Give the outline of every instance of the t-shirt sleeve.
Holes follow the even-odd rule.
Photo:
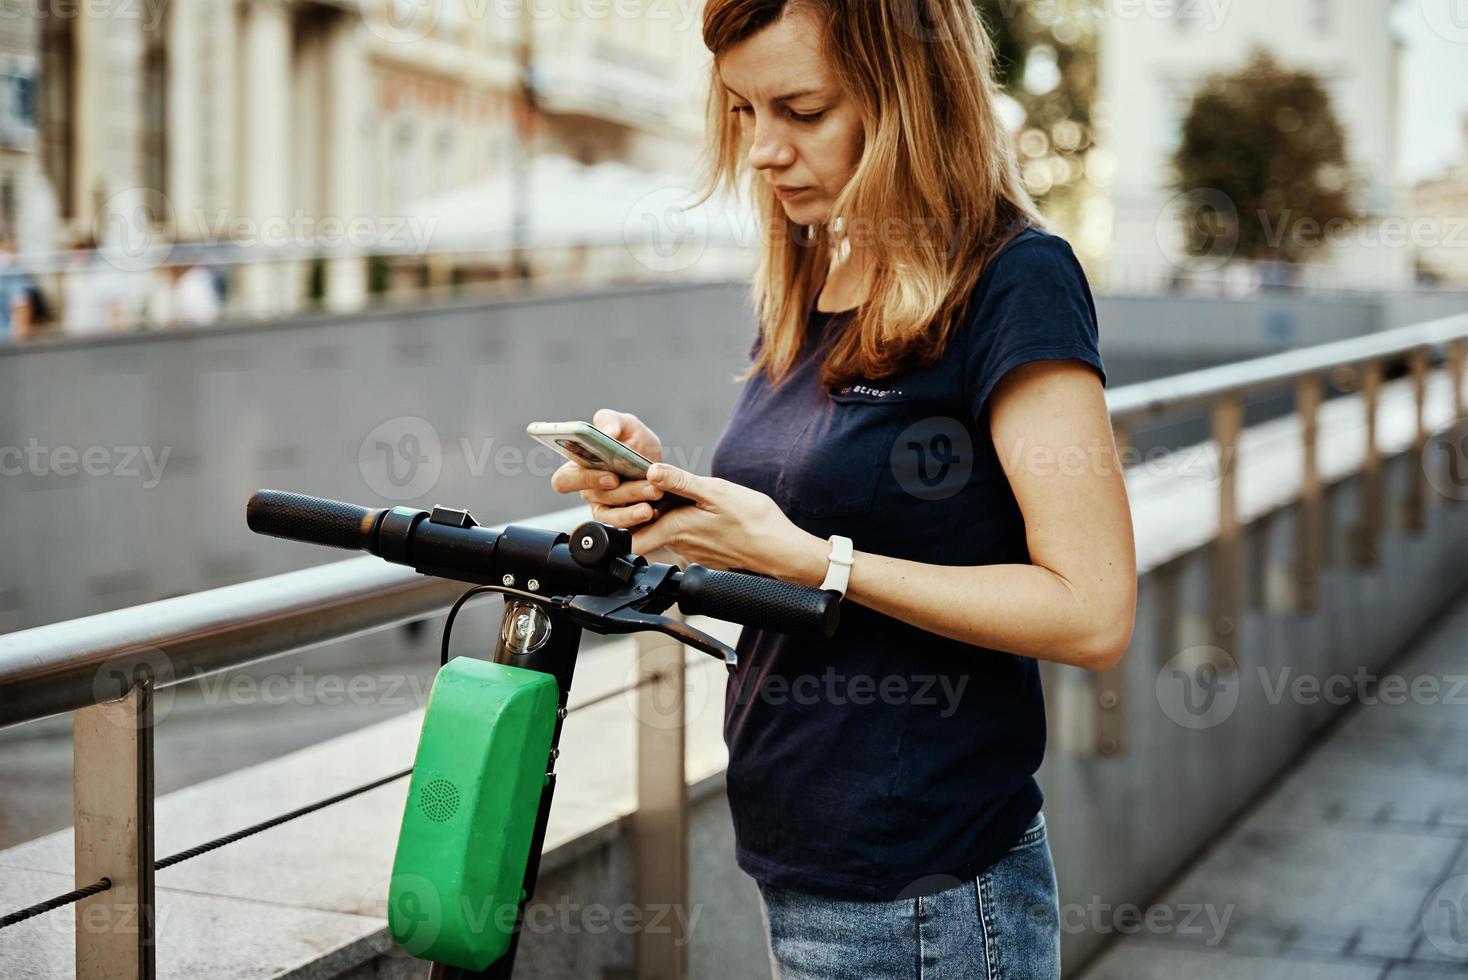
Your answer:
[[[1033,360],[1077,359],[1093,367],[1105,386],[1106,373],[1099,349],[1099,331],[1093,298],[1084,273],[1069,245],[1059,237],[1048,235],[1013,244],[994,259],[986,275],[990,279],[967,326],[967,390],[970,394],[970,418],[978,422],[994,386],[1011,369]]]

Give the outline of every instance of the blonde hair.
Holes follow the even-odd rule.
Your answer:
[[[777,385],[788,374],[805,343],[807,314],[832,249],[845,241],[861,249],[874,278],[869,296],[821,365],[821,379],[826,386],[891,376],[913,364],[930,364],[942,354],[989,258],[1017,232],[1041,221],[1019,179],[1011,139],[998,115],[993,46],[971,0],[707,0],[703,21],[703,41],[713,56],[708,97],[702,204],[722,186],[738,194],[745,179],[763,232],[751,296],[760,321],[761,351],[739,381],[763,370]],[[719,74],[720,55],[798,8],[811,11],[823,26],[823,55],[861,115],[864,137],[861,160],[833,204],[830,223],[806,227],[789,221],[769,184],[747,166],[740,124]]]

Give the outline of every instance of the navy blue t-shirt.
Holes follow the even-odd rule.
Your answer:
[[[827,641],[745,627],[738,643],[740,669],[728,679],[724,735],[730,757],[726,778],[740,867],[764,882],[850,899],[888,900],[941,890],[982,873],[1012,846],[1042,806],[1034,775],[1044,754],[1046,731],[1038,664],[1033,659],[953,641],[845,599],[838,633]],[[808,310],[811,339],[790,377],[777,389],[761,374],[748,379],[711,460],[711,474],[770,495],[796,525],[822,538],[838,533],[850,537],[859,551],[939,565],[1030,563],[1023,519],[992,442],[987,397],[1005,372],[1029,360],[1074,358],[1094,367],[1105,384],[1093,299],[1081,268],[1064,239],[1027,228],[991,259],[941,360],[891,378],[826,390],[819,384],[818,363],[851,315]]]

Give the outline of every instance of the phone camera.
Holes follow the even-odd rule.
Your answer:
[[[602,464],[603,460],[595,454],[587,450],[578,443],[567,439],[558,439],[556,443],[578,458],[592,465]]]

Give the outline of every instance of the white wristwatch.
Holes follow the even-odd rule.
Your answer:
[[[829,563],[827,573],[820,586],[821,590],[835,590],[844,597],[848,585],[850,570],[854,560],[854,551],[852,538],[833,534],[829,539],[832,547],[828,557]]]

